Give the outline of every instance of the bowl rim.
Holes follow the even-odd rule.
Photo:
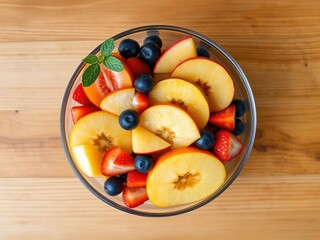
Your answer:
[[[67,101],[73,85],[85,64],[86,63],[81,62],[72,75],[65,91],[62,102],[60,112],[60,132],[62,144],[69,163],[73,171],[87,189],[94,195],[102,201],[115,208],[124,212],[139,216],[150,217],[165,217],[178,215],[192,211],[207,204],[216,198],[221,194],[233,183],[240,173],[248,160],[253,147],[256,131],[257,120],[255,103],[252,91],[248,81],[244,73],[239,65],[232,56],[213,40],[198,32],[182,27],[170,25],[146,25],[126,30],[113,36],[114,40],[117,40],[128,35],[140,32],[161,30],[177,32],[194,36],[211,46],[217,49],[229,62],[235,69],[240,76],[241,79],[248,94],[248,104],[250,104],[252,129],[250,138],[243,158],[236,170],[231,176],[228,181],[223,184],[225,185],[211,196],[193,205],[186,208],[170,212],[145,212],[128,208],[118,204],[107,198],[106,198],[93,187],[90,184],[84,177],[74,162],[67,144],[65,122],[66,109]],[[100,48],[100,43],[90,54],[96,54]]]

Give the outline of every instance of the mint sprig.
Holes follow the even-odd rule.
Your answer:
[[[110,56],[115,46],[113,38],[109,38],[101,44],[100,49],[100,53],[102,54],[98,56],[91,54],[90,54],[82,60],[84,62],[91,65],[84,71],[84,72],[82,76],[82,86],[87,87],[94,83],[98,76],[99,76],[100,70],[100,64],[102,63],[106,67],[111,70],[116,72],[120,72],[124,70],[124,67],[120,60],[113,56]]]

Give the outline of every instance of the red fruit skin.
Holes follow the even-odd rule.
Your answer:
[[[73,99],[74,100],[80,104],[84,105],[85,106],[94,106],[92,102],[88,99],[84,91],[82,84],[80,83],[76,88],[74,92],[72,97]]]
[[[232,131],[235,129],[235,119],[236,109],[234,104],[231,104],[225,109],[211,114],[209,120],[209,122],[215,126],[219,127],[221,129]]]
[[[142,204],[149,199],[145,187],[133,188],[127,187],[129,186],[124,186],[123,192],[122,194],[123,202],[130,208],[134,208]]]
[[[135,170],[127,173],[127,183],[126,181],[127,186],[131,188],[144,187],[146,186],[146,184],[148,173],[142,173],[136,170]]]
[[[129,67],[134,77],[135,78],[136,78],[142,74],[146,74],[150,75],[152,74],[151,69],[148,64],[147,64],[138,58],[136,57],[132,57],[127,59],[127,64]]]
[[[144,110],[148,108],[150,104],[148,96],[144,94],[139,92],[135,92],[135,94],[132,100],[132,102],[133,106],[138,113],[139,114],[143,112]]]
[[[106,152],[102,161],[101,168],[101,173],[106,176],[114,176],[121,175],[130,171],[132,171],[135,169],[134,164],[134,158],[130,155],[122,150],[121,148],[117,147],[111,147]]]
[[[216,156],[222,161],[229,161],[238,156],[241,152],[243,148],[243,144],[242,143],[236,136],[229,132],[225,130],[219,130],[215,135],[215,142],[213,147],[213,151]]]
[[[73,123],[75,123],[80,119],[86,115],[93,112],[99,111],[102,110],[94,106],[74,106],[73,108],[72,106],[71,112]]]

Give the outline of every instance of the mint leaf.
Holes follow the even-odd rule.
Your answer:
[[[111,56],[107,56],[109,57],[106,57],[104,61],[104,65],[109,69],[117,72],[122,72],[120,71],[124,70],[124,66],[122,64],[120,60],[115,57]]]
[[[82,60],[84,62],[90,64],[94,64],[98,62],[98,57],[96,55],[90,54]]]
[[[114,48],[114,40],[115,39],[111,38],[109,39],[108,39],[104,42],[101,44],[100,51],[103,56],[108,57],[110,55]]]
[[[100,72],[100,67],[98,63],[97,63],[90,65],[84,72],[82,76],[82,83],[83,87],[87,87],[94,83],[98,76]]]

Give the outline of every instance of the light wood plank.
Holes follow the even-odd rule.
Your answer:
[[[237,239],[246,239],[256,235],[261,239],[315,239],[320,236],[319,224],[320,204],[319,200],[320,196],[320,175],[306,175],[288,176],[284,175],[280,177],[240,177],[229,189],[213,202],[202,208],[191,213],[169,218],[146,218],[133,216],[113,209],[99,200],[94,198],[76,179],[63,178],[59,179],[42,178],[14,179],[0,179],[0,239],[19,239],[23,237],[35,239],[93,239],[101,239],[110,238],[125,239],[130,235],[132,239],[149,239],[152,230],[152,238],[157,239],[171,238],[180,239],[211,239],[215,238],[232,239],[237,235]]]

